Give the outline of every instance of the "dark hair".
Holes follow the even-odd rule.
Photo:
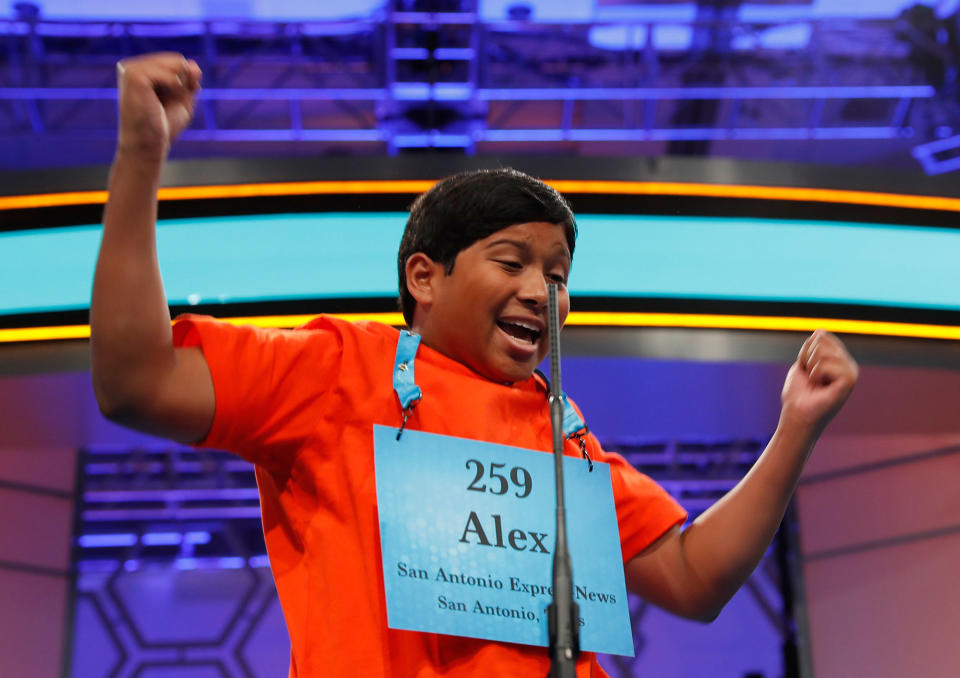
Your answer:
[[[407,259],[416,252],[423,252],[433,260],[444,264],[447,274],[452,272],[457,253],[500,230],[518,224],[537,222],[555,223],[563,228],[571,255],[574,249],[577,230],[573,213],[567,201],[555,190],[537,179],[513,169],[497,169],[464,172],[443,179],[413,202],[398,253],[400,308],[408,325],[412,325],[416,303],[408,289],[405,270]]]

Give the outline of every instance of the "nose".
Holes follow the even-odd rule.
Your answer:
[[[543,274],[535,270],[530,270],[523,276],[518,296],[521,301],[526,305],[532,308],[539,309],[545,308],[547,304],[547,281]]]

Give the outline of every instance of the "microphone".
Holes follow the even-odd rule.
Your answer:
[[[560,362],[558,285],[550,283],[548,287],[548,331],[551,372],[549,403],[552,428],[556,486],[556,542],[553,561],[553,599],[547,608],[550,667],[548,678],[575,678],[575,663],[579,653],[579,609],[573,598],[573,581],[571,560],[567,543],[563,478],[563,409]]]

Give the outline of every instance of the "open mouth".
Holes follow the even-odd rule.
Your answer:
[[[536,344],[540,337],[542,331],[531,325],[516,321],[505,321],[501,320],[496,323],[503,331],[514,339],[523,344],[532,345]]]

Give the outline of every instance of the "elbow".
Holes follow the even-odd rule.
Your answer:
[[[94,375],[93,382],[93,389],[95,398],[100,412],[103,417],[111,421],[118,422],[127,417],[132,409],[128,399],[121,396],[117,389],[113,388],[99,380]]]
[[[94,370],[92,374],[92,383],[94,395],[100,412],[104,418],[115,423],[124,424],[134,419],[137,412],[141,409],[144,399],[129,381],[113,378],[108,378]]]
[[[668,599],[648,600],[667,612],[685,620],[708,624],[716,620],[725,606],[726,601],[719,602],[698,596],[679,596]]]
[[[709,624],[716,620],[723,608],[725,604],[701,603],[694,603],[679,609],[670,610],[678,616],[684,619],[697,622],[704,624]]]
[[[732,593],[725,593],[718,595],[716,590],[706,593],[697,600],[688,618],[692,620],[707,624],[711,623],[716,620],[736,591]]]
[[[148,404],[159,383],[160,371],[157,366],[157,361],[147,361],[138,356],[117,356],[118,351],[109,352],[100,347],[94,341],[91,345],[91,379],[93,392],[100,412],[106,419],[119,424],[125,424],[134,419]]]
[[[717,595],[716,590],[701,589],[694,595],[689,596],[682,607],[675,612],[683,618],[705,624],[709,624],[716,620],[733,595]]]
[[[693,615],[692,620],[705,624],[709,624],[715,621],[724,607],[723,605],[702,609],[694,617]]]
[[[126,393],[127,389],[124,384],[124,380],[118,377],[126,370],[117,369],[109,358],[104,356],[104,351],[98,351],[98,343],[91,336],[91,384],[95,400],[102,416],[111,421],[121,417],[127,407],[124,402],[127,398]]]
[[[644,593],[636,591],[634,592],[665,611],[682,619],[707,624],[711,623],[716,620],[730,598],[721,598],[695,584],[689,584],[673,590],[669,595],[663,590]]]

